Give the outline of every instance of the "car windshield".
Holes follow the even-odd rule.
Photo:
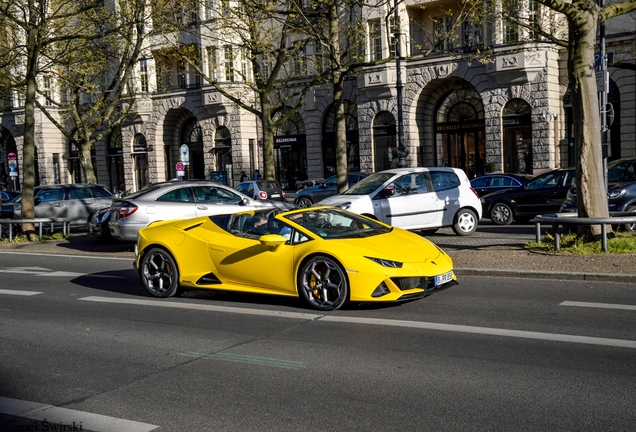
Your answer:
[[[362,179],[342,194],[345,195],[367,195],[373,192],[382,186],[386,182],[390,179],[396,175],[393,173],[379,172],[370,175]]]
[[[328,208],[326,209],[314,209],[291,214],[284,217],[302,226],[316,235],[325,239],[363,238],[388,233],[392,229],[356,214],[335,208]]]

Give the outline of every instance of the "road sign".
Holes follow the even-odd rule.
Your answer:
[[[189,165],[189,149],[188,145],[184,144],[180,146],[180,161],[185,165]]]
[[[185,164],[181,162],[178,162],[176,165],[176,170],[179,171],[184,171],[185,169]]]
[[[8,153],[8,160],[16,160],[17,158],[16,154],[14,153]]]
[[[595,52],[594,55],[594,67],[596,68],[600,68],[602,65],[602,52]]]

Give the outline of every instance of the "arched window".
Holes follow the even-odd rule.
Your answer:
[[[359,141],[358,134],[357,107],[355,103],[345,100],[344,105],[346,130],[347,160],[347,168],[348,172],[356,172],[360,171]],[[329,109],[325,117],[322,130],[323,134],[322,144],[323,148],[323,158],[325,177],[329,177],[330,173],[335,173],[336,161],[336,135],[335,131],[336,125],[335,113],[332,105]]]
[[[397,138],[396,127],[396,121],[393,115],[386,111],[381,111],[375,117],[373,123],[374,157],[374,168],[376,172],[388,169],[393,168],[398,160],[394,157],[397,151],[396,136]]]
[[[505,106],[502,113],[503,129],[503,171],[506,173],[523,173],[532,174],[533,170],[532,165],[532,131],[531,108],[529,104],[521,99],[511,99]]]
[[[484,109],[481,97],[474,89],[461,89],[452,91],[443,98],[437,109],[435,126],[436,134],[436,157],[438,166],[449,166],[463,169],[470,179],[485,173],[485,134]]]

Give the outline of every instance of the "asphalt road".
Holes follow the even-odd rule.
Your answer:
[[[350,306],[332,313],[317,313],[296,300],[198,291],[165,301],[148,297],[132,271],[130,258],[78,257],[0,253],[0,413],[0,430],[11,430],[6,412],[37,413],[48,422],[81,423],[82,430],[235,431],[340,431],[344,430],[455,431],[633,430],[636,413],[636,306],[632,288],[629,284],[465,277],[456,286],[411,303],[378,307]],[[46,404],[52,408],[35,408],[27,403]]]

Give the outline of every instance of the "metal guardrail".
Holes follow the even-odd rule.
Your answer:
[[[0,227],[6,224],[9,226],[8,234],[9,243],[13,241],[13,225],[20,225],[26,223],[31,223],[35,224],[39,226],[39,240],[42,241],[43,224],[50,224],[51,231],[53,230],[54,224],[62,224],[63,233],[64,237],[68,236],[70,232],[70,219],[64,218],[35,218],[31,219],[0,219]]]
[[[607,238],[607,225],[619,225],[636,223],[636,214],[628,212],[618,212],[610,214],[610,217],[602,218],[594,218],[578,217],[578,213],[566,213],[539,215],[534,218],[536,233],[536,242],[541,243],[540,227],[542,222],[552,224],[553,233],[555,241],[555,250],[560,251],[560,242],[559,225],[601,225],[601,240],[603,252],[608,253]]]

